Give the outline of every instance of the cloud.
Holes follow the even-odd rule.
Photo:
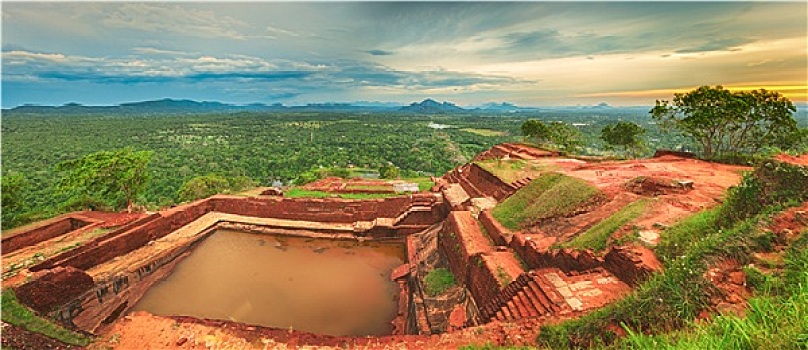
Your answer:
[[[266,28],[267,32],[274,36],[281,36],[298,37],[301,35],[297,33],[277,27],[271,26],[267,26]]]
[[[385,87],[406,90],[434,88],[455,88],[496,89],[530,82],[509,77],[450,71],[439,69],[412,71],[397,70],[376,63],[353,60],[339,60],[335,62],[314,62],[283,60],[270,60],[244,55],[209,56],[159,55],[115,57],[91,57],[21,51],[3,52],[3,81],[81,81],[93,83],[111,84],[172,83],[184,84],[204,81],[231,84],[284,82],[282,86],[296,88],[295,94],[301,91],[321,89],[342,90],[357,87]]]
[[[160,49],[149,47],[135,47],[131,50],[136,53],[150,55],[159,55],[180,56],[184,56],[191,55],[191,53],[181,51],[169,50]]]
[[[719,51],[729,51],[738,50],[739,46],[753,41],[749,39],[735,37],[737,38],[712,38],[703,43],[690,47],[676,50],[675,53],[693,53]]]
[[[370,50],[364,51],[367,53],[374,56],[382,56],[393,55],[394,53],[395,52],[389,51],[374,49],[375,50]]]
[[[134,29],[151,32],[170,33],[208,38],[215,37],[222,37],[243,40],[249,37],[240,32],[238,28],[249,27],[246,23],[234,18],[226,16],[217,16],[214,12],[194,9],[179,5],[165,6],[143,3],[126,3],[109,13],[102,22],[108,26]]]

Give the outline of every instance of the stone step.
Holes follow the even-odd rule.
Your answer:
[[[540,315],[539,310],[537,310],[531,302],[530,302],[526,292],[524,291],[520,291],[518,295],[518,297],[520,301],[524,306],[528,313],[529,318],[530,317],[536,317]]]
[[[551,306],[549,305],[549,301],[546,297],[542,292],[538,292],[534,290],[534,285],[529,285],[525,290],[526,296],[529,301],[537,311],[541,315],[547,315],[552,313]]]
[[[536,313],[530,305],[531,304],[525,303],[525,301],[523,297],[522,298],[523,293],[521,292],[515,296],[515,303],[519,309],[519,310],[523,317],[535,317]]]
[[[529,288],[533,293],[536,297],[536,302],[540,304],[543,308],[549,312],[555,311],[553,303],[547,296],[543,289],[534,281],[529,282]]]

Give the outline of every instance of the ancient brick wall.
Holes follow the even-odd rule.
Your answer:
[[[648,278],[653,273],[661,269],[662,265],[656,258],[653,252],[646,248],[642,247],[613,247],[604,257],[604,267],[610,272],[629,286],[635,287]]]
[[[514,269],[512,265],[517,265],[519,264],[515,259],[512,252],[505,251],[499,252],[500,251],[475,255],[470,258],[470,262],[468,266],[468,278],[466,285],[475,301],[478,305],[483,305],[489,300],[494,299],[509,284],[518,278],[520,274],[525,271],[518,268]]]
[[[408,209],[413,199],[408,196],[369,200],[349,200],[332,198],[326,199],[296,198],[250,198],[227,196],[215,196],[210,199],[213,211],[257,217],[276,218],[295,220],[348,223],[359,221],[371,221],[378,217],[395,218]]]
[[[62,265],[62,263],[71,257],[82,254],[98,246],[100,243],[108,240],[130,230],[135,227],[140,226],[148,222],[162,217],[157,213],[155,213],[131,222],[105,234],[94,238],[78,247],[69,251],[51,257],[40,263],[29,268],[30,271],[38,271],[51,268]]]
[[[573,271],[583,271],[598,267],[603,265],[603,260],[597,257],[589,250],[557,249],[550,249],[542,250],[538,249],[534,241],[521,234],[514,234],[510,246],[524,261],[530,269],[546,268],[553,267],[561,269],[566,273]]]
[[[488,234],[497,245],[506,246],[510,243],[513,233],[498,222],[493,216],[490,210],[487,210],[480,213],[479,218],[480,223],[482,224]]]
[[[486,170],[474,163],[471,163],[467,173],[467,180],[473,183],[476,188],[486,196],[489,196],[501,201],[508,197],[515,191],[514,187],[506,183]]]
[[[3,237],[2,242],[2,250],[5,255],[21,248],[39,243],[91,224],[93,223],[88,219],[84,219],[73,214],[68,214],[70,215],[59,218],[52,222],[37,228],[17,234]]]
[[[210,206],[206,199],[182,206],[176,207],[160,213],[158,218],[154,218],[143,224],[119,233],[102,241],[93,242],[86,244],[87,248],[75,251],[71,251],[64,255],[55,257],[59,258],[34,267],[30,270],[34,271],[55,266],[69,266],[86,270],[120,255],[125,254],[141,247],[150,241],[161,237],[195,220],[210,211]]]
[[[463,284],[467,279],[469,262],[472,256],[482,253],[491,252],[493,248],[480,229],[475,219],[471,216],[471,212],[465,211],[454,211],[449,213],[446,223],[439,237],[439,248],[447,259],[451,271],[457,279],[459,283]]]

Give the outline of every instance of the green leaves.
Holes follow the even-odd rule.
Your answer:
[[[70,160],[57,164],[56,171],[63,173],[59,183],[59,189],[65,193],[91,194],[107,201],[114,201],[119,197],[124,197],[127,208],[131,211],[135,199],[144,189],[149,178],[148,165],[153,153],[152,151],[134,151],[130,148],[97,152],[78,159]]]
[[[621,121],[617,123],[608,125],[602,129],[601,137],[607,144],[607,146],[620,146],[631,152],[634,157],[642,150],[643,142],[640,137],[647,131],[635,123]]]
[[[2,189],[2,226],[5,227],[14,226],[18,223],[20,215],[25,207],[25,201],[21,198],[21,193],[28,184],[27,179],[21,174],[13,174],[11,175],[3,176],[0,180],[0,186]]]
[[[750,91],[732,92],[721,87],[704,86],[684,94],[676,93],[672,103],[658,100],[655,107],[648,113],[665,127],[678,129],[701,145],[705,157],[719,156],[746,152],[755,153],[765,146],[783,146],[788,147],[798,144],[802,136],[792,115],[797,110],[790,101],[779,93],[763,89]]]
[[[207,175],[193,178],[182,185],[178,192],[179,201],[190,201],[211,196],[220,193],[228,192],[230,189],[230,183],[226,178],[214,175]]]
[[[548,143],[552,143],[561,149],[566,152],[574,152],[582,143],[582,136],[580,131],[575,127],[565,123],[556,121],[546,124],[538,120],[531,119],[524,122],[521,127],[522,131],[525,136],[532,137],[541,145],[548,146]]]

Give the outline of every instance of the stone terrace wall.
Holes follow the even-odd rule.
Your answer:
[[[635,287],[648,278],[653,273],[661,269],[662,265],[656,258],[653,252],[647,248],[641,247],[631,247],[630,249],[625,247],[613,247],[604,257],[604,267],[618,278],[631,287]]]
[[[513,232],[506,228],[496,220],[490,210],[485,210],[479,214],[479,220],[496,245],[503,246],[508,246],[513,236]]]
[[[31,271],[36,271],[53,268],[60,265],[68,258],[85,252],[98,246],[100,243],[108,240],[141,225],[161,217],[159,213],[155,213],[133,221],[103,235],[96,237],[76,248],[64,253],[56,255],[28,269]]]
[[[484,235],[469,211],[454,211],[449,213],[448,217],[443,229],[440,234],[438,242],[439,248],[448,261],[449,268],[456,278],[459,284],[464,284],[468,278],[471,258],[476,255],[493,251],[493,248]]]
[[[516,188],[506,183],[491,173],[474,163],[472,163],[467,174],[467,179],[472,182],[475,186],[487,196],[493,197],[498,201],[502,201],[516,191]]]
[[[2,253],[7,254],[24,247],[36,244],[98,222],[94,220],[80,216],[79,213],[73,213],[56,218],[45,224],[38,227],[15,234],[14,232],[3,236],[2,241]]]
[[[517,187],[506,183],[491,173],[474,163],[471,163],[457,168],[446,174],[445,179],[451,183],[459,183],[468,194],[472,197],[492,197],[499,201],[501,201],[515,192]]]
[[[531,240],[527,236],[516,233],[511,242],[510,247],[519,254],[530,269],[557,268],[565,273],[576,272],[584,272],[599,267],[604,268],[628,285],[633,287],[645,280],[654,272],[661,270],[662,265],[656,258],[652,251],[646,248],[633,246],[625,247],[612,247],[602,258],[597,256],[590,250],[556,249],[541,249]]]
[[[322,199],[300,198],[249,198],[230,196],[215,196],[210,198],[211,210],[225,213],[268,218],[279,218],[295,220],[348,223],[359,221],[371,221],[379,217],[395,218],[406,211],[412,205],[413,197],[407,196],[368,200]]]
[[[139,226],[133,227],[125,231],[101,241],[90,242],[85,249],[67,252],[62,255],[58,255],[51,261],[47,261],[30,269],[34,271],[59,266],[65,267],[69,266],[85,270],[119,256],[138,249],[150,241],[164,236],[193,221],[210,211],[210,206],[207,200],[202,200],[159,213],[159,217],[151,220]]]
[[[488,301],[494,299],[509,284],[517,279],[524,271],[515,258],[512,252],[504,251],[500,252],[483,253],[471,257],[468,267],[468,280],[466,284],[477,305],[483,305]]]
[[[587,250],[557,249],[540,249],[530,237],[517,233],[513,237],[509,246],[520,255],[530,269],[551,268],[558,268],[567,273],[574,271],[579,272],[588,270],[603,265],[603,260],[595,256],[591,251]]]

